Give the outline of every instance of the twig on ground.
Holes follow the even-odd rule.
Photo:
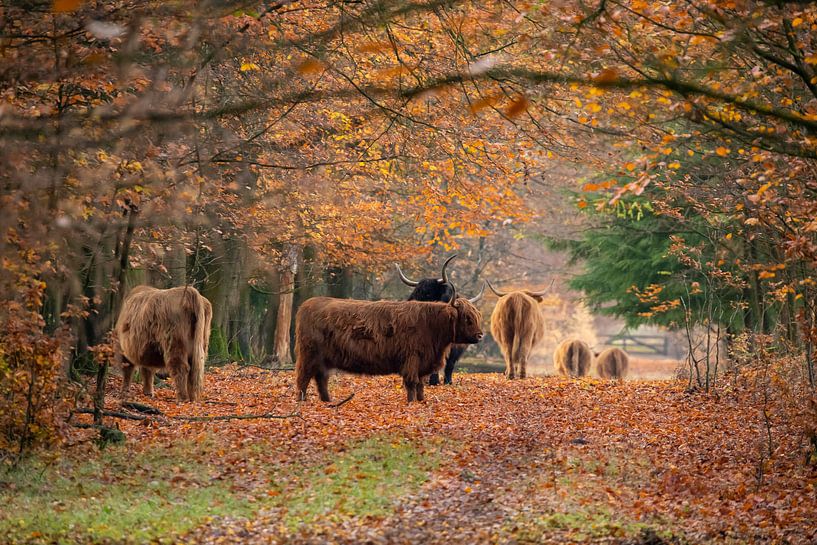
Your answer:
[[[239,404],[235,402],[222,401],[212,400],[208,400],[204,402],[207,404],[214,404],[223,405],[236,406]]]
[[[351,400],[355,395],[355,393],[353,393],[349,395],[349,396],[342,400],[338,402],[330,404],[329,407],[334,408],[336,408],[341,406]]]
[[[170,418],[183,421],[194,422],[224,421],[233,420],[266,419],[284,419],[296,417],[301,419],[304,418],[300,415],[300,411],[295,411],[288,414],[262,413],[258,414],[230,415],[202,416],[198,417],[192,416],[171,416]]]
[[[237,363],[238,368],[256,368],[268,371],[276,372],[281,371],[293,371],[295,367],[269,367],[248,363]]]
[[[112,417],[131,420],[137,420],[141,421],[150,417],[143,415],[137,415],[116,411],[112,411],[104,410],[101,415]],[[77,408],[72,412],[79,414],[94,414],[94,409]]]
[[[136,402],[129,402],[125,401],[127,402],[122,402],[122,407],[134,410],[145,414],[149,414],[160,415],[165,414],[160,410],[152,406]]]

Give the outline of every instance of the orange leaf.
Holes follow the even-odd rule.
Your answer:
[[[52,11],[56,13],[63,13],[72,12],[78,9],[82,2],[82,0],[54,0],[52,7]]]
[[[306,75],[311,74],[315,74],[320,73],[325,70],[325,65],[322,63],[314,59],[308,59],[301,64],[297,67],[297,71],[302,74]]]
[[[524,95],[519,95],[510,105],[506,110],[506,115],[509,117],[515,117],[527,110],[529,103],[527,99]]]
[[[598,83],[612,83],[618,81],[619,77],[618,73],[615,69],[609,68],[605,68],[599,72],[599,73],[592,77],[592,81]]]

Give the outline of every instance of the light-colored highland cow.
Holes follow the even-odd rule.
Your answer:
[[[587,343],[576,339],[570,339],[562,342],[557,348],[553,355],[554,367],[556,372],[565,376],[576,377],[580,377],[588,374],[593,360],[593,353]]]
[[[542,300],[547,290],[536,292],[521,290],[510,292],[499,292],[488,282],[489,288],[500,298],[496,305],[491,317],[491,333],[500,348],[506,363],[506,369],[505,374],[508,379],[525,378],[528,358],[534,348],[542,339],[544,335],[544,321],[539,308],[539,304]]]
[[[193,287],[179,287],[167,289],[159,289],[142,285],[134,288],[125,299],[116,325],[115,357],[123,366],[123,395],[127,394],[135,367],[139,367],[145,395],[153,397],[153,377],[158,370],[167,369],[174,380],[178,401],[197,401],[202,395],[205,363],[208,351],[212,311],[211,303]]]
[[[627,374],[629,363],[629,355],[623,350],[617,347],[613,347],[603,350],[596,358],[596,371],[600,378],[609,379],[623,379]]]

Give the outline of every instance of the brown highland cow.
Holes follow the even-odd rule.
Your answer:
[[[596,369],[600,378],[609,379],[623,379],[627,374],[629,363],[629,355],[623,350],[617,347],[613,347],[605,350],[596,356]]]
[[[153,376],[158,370],[167,369],[174,380],[179,401],[195,401],[200,398],[203,386],[204,368],[208,350],[212,312],[211,303],[193,287],[178,287],[164,290],[142,285],[134,288],[125,299],[116,326],[115,358],[123,364],[123,395],[127,394],[135,367],[139,367],[142,378],[144,395],[153,397]]]
[[[303,401],[310,381],[314,378],[321,401],[329,401],[328,381],[330,369],[370,375],[401,374],[409,402],[424,400],[423,381],[430,374],[440,370],[453,343],[475,344],[482,338],[481,313],[467,299],[457,298],[455,291],[451,303],[408,301],[380,301],[376,302],[318,297],[307,300],[298,310],[296,318],[296,382],[298,398]]]
[[[593,360],[593,354],[589,346],[585,342],[578,340],[564,340],[557,348],[553,356],[555,370],[561,375],[573,377],[580,377],[588,374]]]
[[[542,300],[547,290],[536,292],[525,290],[514,291],[509,293],[497,291],[488,281],[489,288],[500,298],[491,317],[491,333],[500,348],[506,363],[506,369],[505,373],[508,379],[525,378],[526,374],[527,361],[533,349],[542,339],[544,335],[544,321],[538,305]]]

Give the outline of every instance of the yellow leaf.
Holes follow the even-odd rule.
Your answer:
[[[725,237],[727,240],[731,240],[733,238],[733,234],[731,233],[727,233],[725,236]]]
[[[256,71],[260,70],[260,68],[257,64],[253,63],[246,62],[241,64],[240,69],[241,72],[252,71]]]
[[[629,162],[624,165],[625,167],[628,171],[632,171],[636,168],[636,164],[633,162]]]
[[[761,279],[769,279],[774,278],[776,277],[776,273],[771,271],[761,271],[758,276]]]
[[[676,169],[676,170],[680,168],[680,163],[676,161],[669,164],[668,163],[668,168],[672,169]]]
[[[597,103],[589,103],[587,106],[587,110],[588,110],[592,113],[594,113],[598,112],[602,109],[600,105]]]
[[[793,19],[791,23],[792,27],[796,27],[795,28],[799,26],[804,22],[803,18],[799,17],[797,17]]]

